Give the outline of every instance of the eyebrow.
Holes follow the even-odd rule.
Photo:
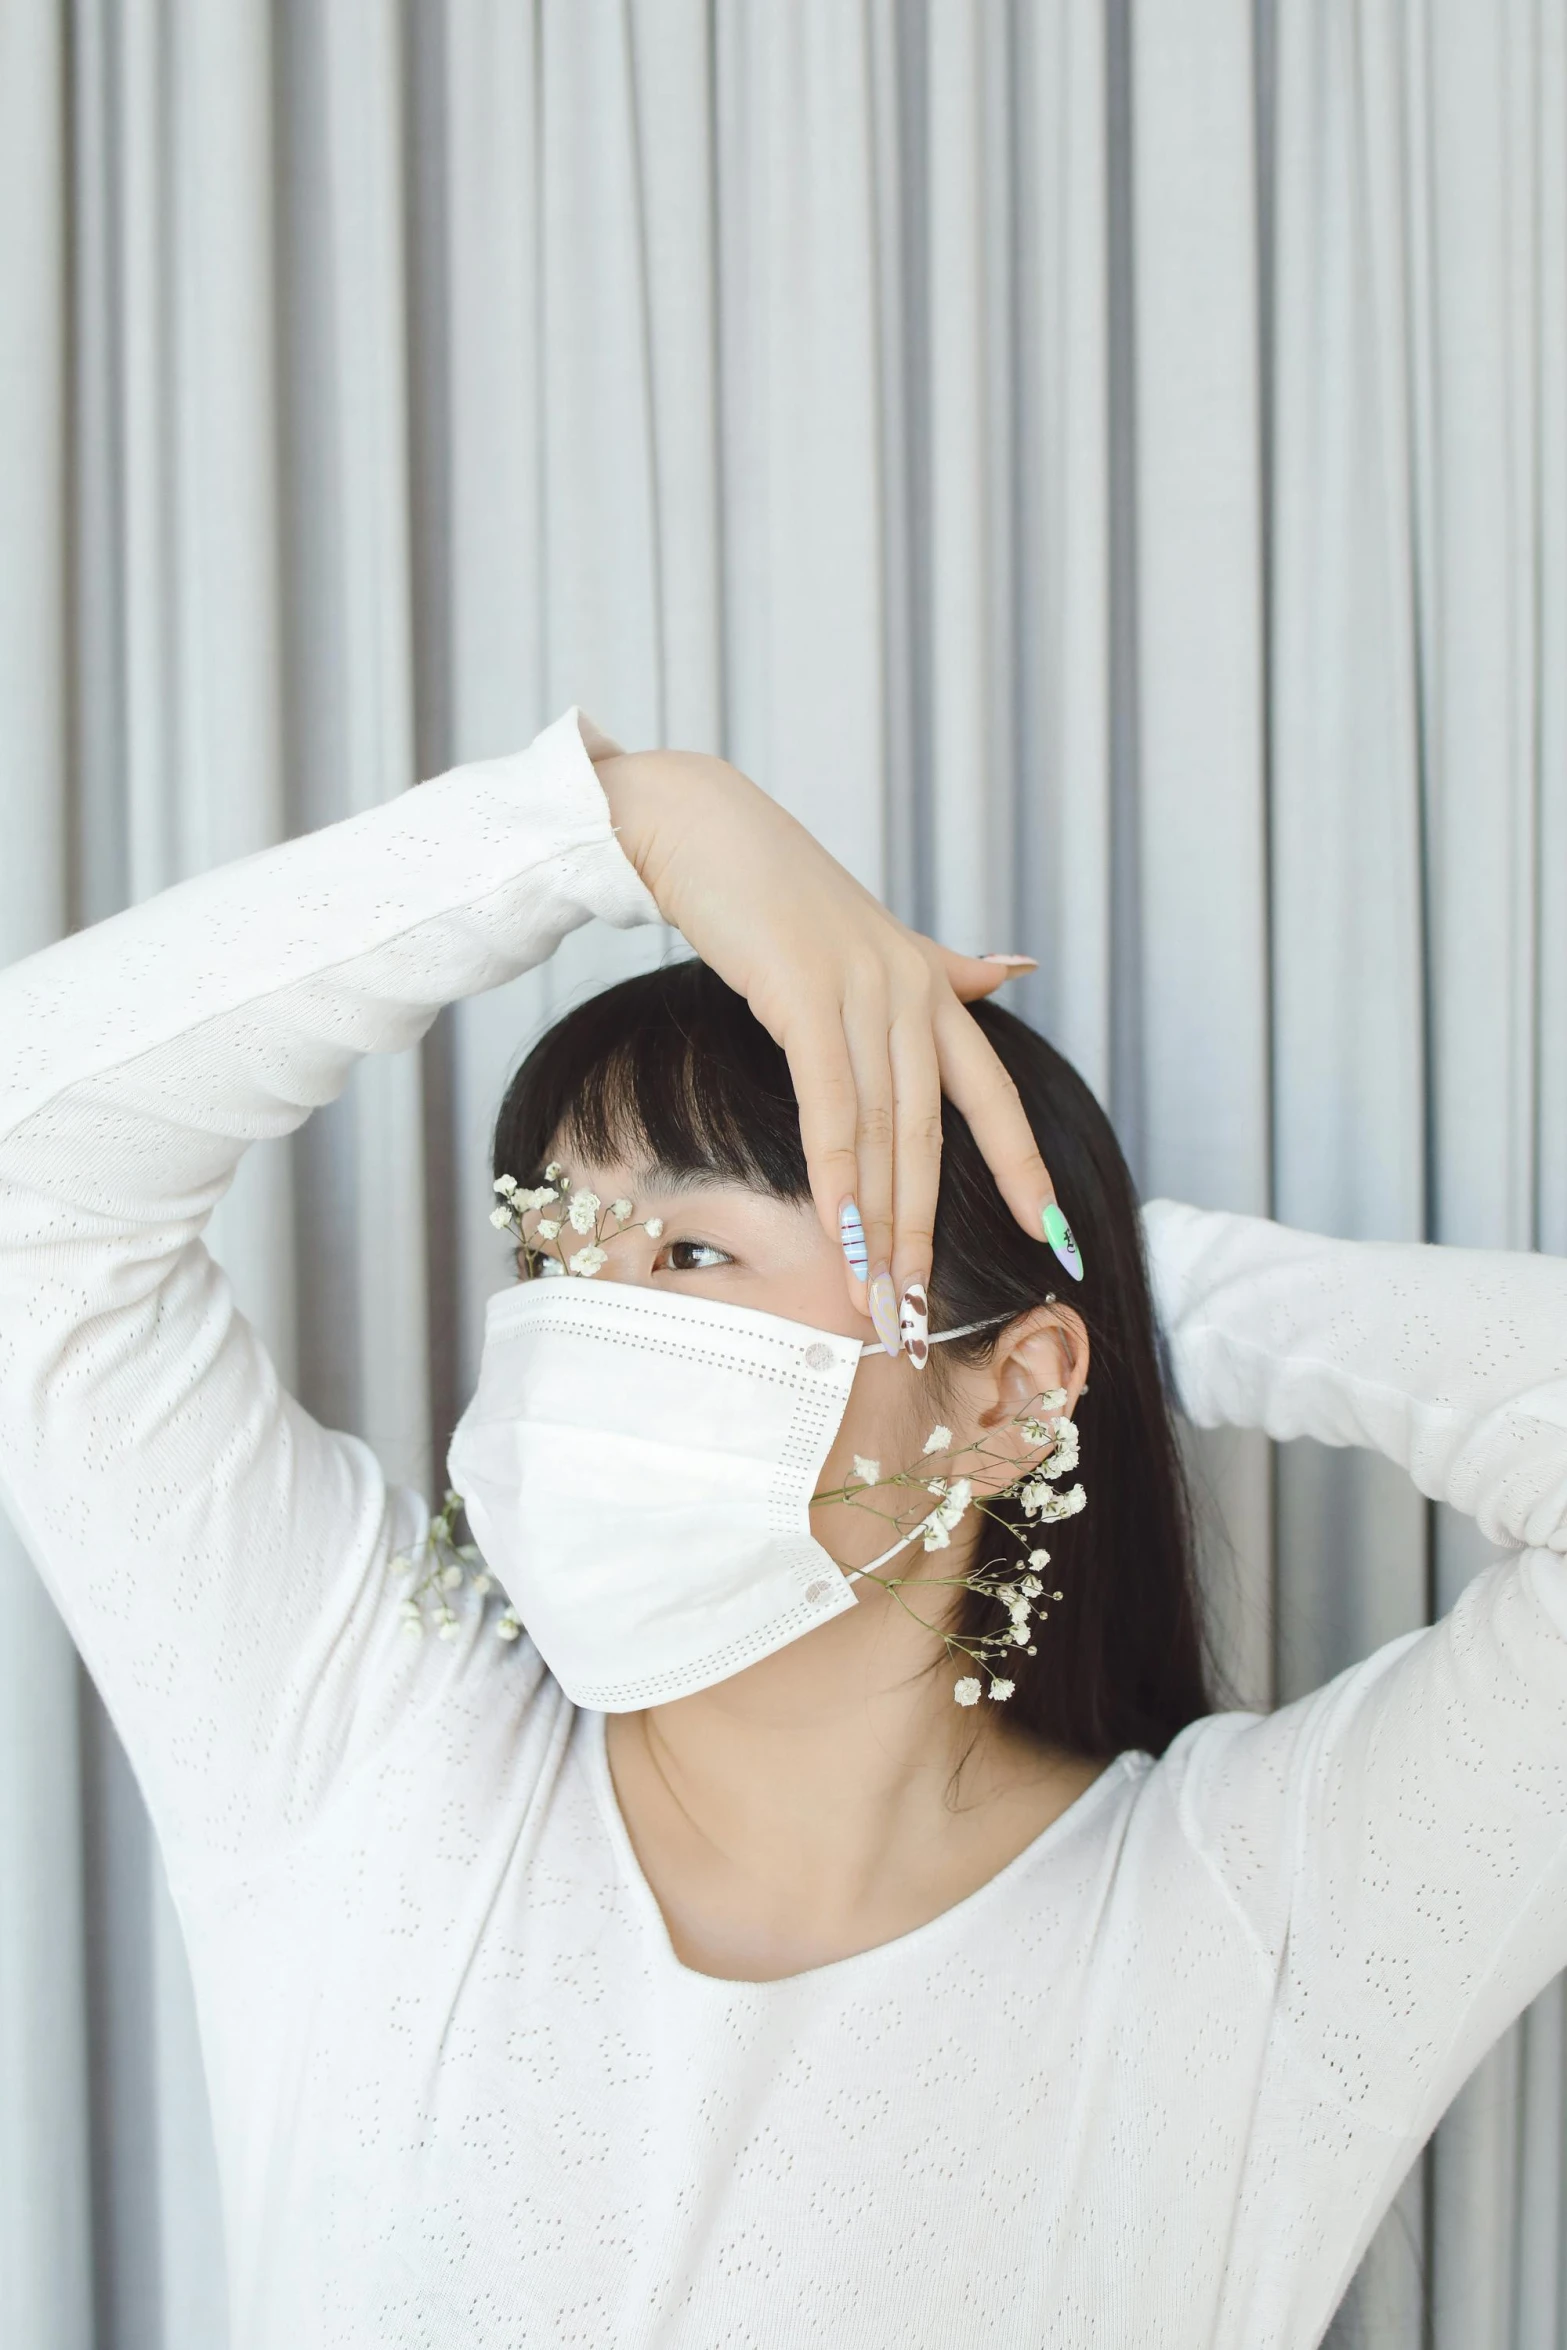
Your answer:
[[[739,1177],[708,1170],[682,1170],[651,1164],[629,1169],[631,1190],[648,1189],[674,1196],[692,1195],[722,1189],[755,1189]]]

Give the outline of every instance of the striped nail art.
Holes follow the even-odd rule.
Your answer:
[[[929,1355],[928,1316],[928,1299],[924,1286],[916,1282],[906,1285],[900,1304],[899,1315],[900,1335],[903,1348],[916,1368],[924,1369]]]
[[[849,1268],[856,1278],[864,1280],[868,1271],[868,1256],[862,1221],[856,1203],[851,1199],[843,1202],[839,1212],[840,1239]]]

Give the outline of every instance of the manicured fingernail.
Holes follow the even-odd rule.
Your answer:
[[[1044,1235],[1049,1245],[1063,1266],[1074,1279],[1080,1281],[1083,1277],[1083,1264],[1072,1230],[1058,1205],[1053,1200],[1044,1207],[1042,1219]]]
[[[928,1320],[928,1300],[924,1285],[912,1281],[904,1289],[899,1309],[899,1328],[903,1348],[916,1368],[924,1369],[929,1355]]]
[[[896,1355],[900,1349],[899,1311],[896,1292],[889,1271],[881,1267],[870,1279],[867,1292],[868,1310],[878,1337],[889,1354]]]
[[[839,1222],[841,1244],[851,1272],[857,1279],[864,1280],[868,1270],[868,1256],[862,1222],[856,1203],[850,1198],[840,1205]]]
[[[1019,970],[1039,968],[1037,958],[1022,953],[1010,953],[990,952],[978,958]]]

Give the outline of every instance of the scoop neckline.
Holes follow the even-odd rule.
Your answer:
[[[578,1721],[584,1726],[588,1774],[601,1818],[622,1873],[646,1919],[661,1960],[679,1977],[722,1994],[780,1991],[902,1956],[975,1914],[1035,1862],[1050,1845],[1080,1828],[1114,1790],[1154,1759],[1136,1750],[1123,1750],[1107,1763],[1093,1781],[1009,1861],[967,1895],[906,1932],[819,1965],[781,1976],[755,1979],[716,1975],[688,1966],[676,1953],[661,1908],[640,1863],[620,1809],[607,1754],[607,1715],[578,1707]]]

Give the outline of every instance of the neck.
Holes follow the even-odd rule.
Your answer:
[[[1067,1758],[998,1719],[966,1713],[952,1705],[950,1671],[929,1672],[931,1643],[891,1607],[843,1617],[709,1691],[643,1713],[609,1717],[606,1747],[625,1824],[681,1960],[700,1971],[754,1981],[799,1972],[909,1932],[975,1890],[1034,1838],[1097,1774],[1097,1765]]]

